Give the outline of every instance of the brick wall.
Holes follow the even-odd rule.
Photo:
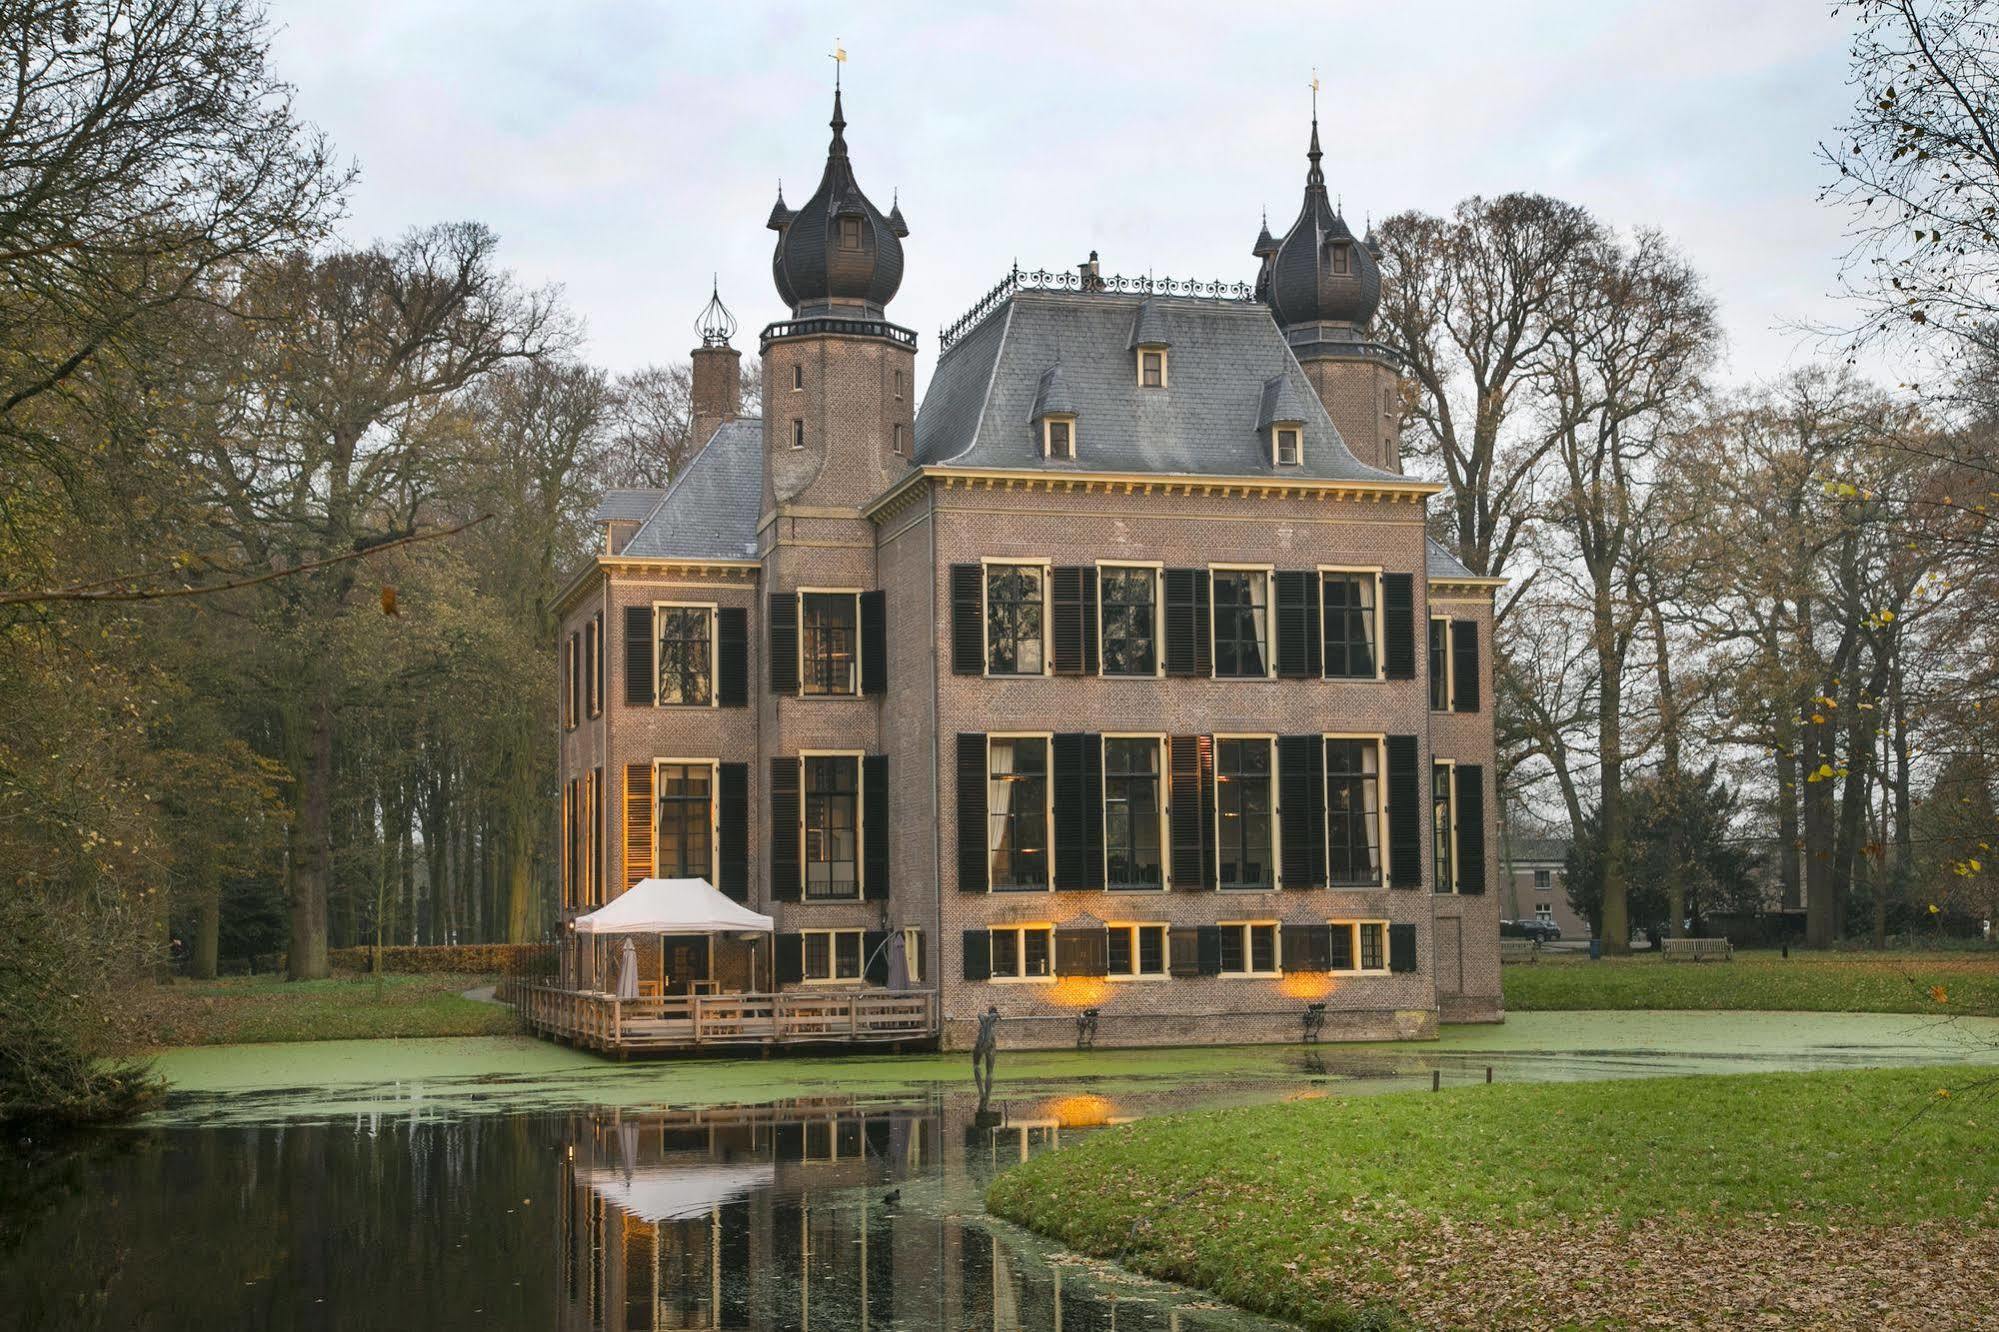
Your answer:
[[[1401,418],[1400,378],[1386,362],[1370,358],[1304,359],[1300,365],[1352,453],[1363,463],[1401,473],[1399,445]]]

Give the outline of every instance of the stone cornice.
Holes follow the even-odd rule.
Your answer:
[[[925,466],[916,470],[862,510],[878,524],[910,504],[925,482],[936,481],[940,489],[989,490],[1060,493],[1151,494],[1229,498],[1345,498],[1420,505],[1445,488],[1442,484],[1415,480],[1356,481],[1298,477],[1230,476],[1034,469],[1001,469]]]
[[[761,562],[751,559],[738,560],[649,557],[599,554],[595,556],[572,576],[555,598],[553,609],[559,617],[573,604],[581,593],[593,585],[597,576],[621,573],[702,577],[727,582],[753,582],[761,570]]]

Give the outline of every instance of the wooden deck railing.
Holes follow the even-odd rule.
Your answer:
[[[928,991],[834,988],[766,993],[620,998],[600,992],[571,990],[545,984],[516,983],[508,993],[532,1031],[605,1051],[626,1052],[699,1048],[704,1046],[921,1041],[937,1031],[936,995]]]

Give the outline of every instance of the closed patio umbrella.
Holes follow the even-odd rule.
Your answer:
[[[902,930],[892,932],[888,940],[887,977],[887,988],[898,991],[908,988],[908,973],[905,940]]]
[[[618,999],[634,999],[638,997],[637,957],[634,942],[629,937],[623,941],[622,956],[616,992]]]

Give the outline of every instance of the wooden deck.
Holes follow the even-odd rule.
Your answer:
[[[584,1047],[621,1055],[750,1046],[923,1043],[934,1039],[938,1031],[936,995],[932,992],[855,988],[715,995],[648,997],[622,1000],[601,992],[570,990],[547,984],[518,982],[508,986],[505,996],[517,1005],[531,1032]]]

